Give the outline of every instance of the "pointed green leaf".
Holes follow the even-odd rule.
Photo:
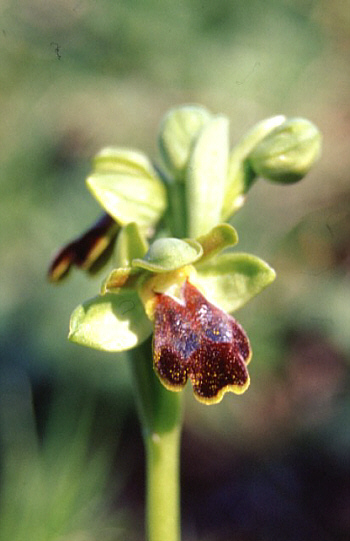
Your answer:
[[[132,263],[133,267],[141,268],[153,272],[167,272],[178,269],[186,265],[192,264],[202,256],[203,252],[201,245],[194,240],[182,240],[175,238],[160,238],[153,242],[144,258],[142,259],[134,259]]]
[[[102,151],[96,158],[94,172],[87,178],[87,186],[95,197],[104,208],[121,226],[136,221],[141,228],[150,228],[159,220],[165,209],[167,204],[165,187],[153,169],[151,163],[144,154],[133,151],[118,149],[107,149],[105,157]]]
[[[243,205],[245,199],[245,195],[256,175],[246,160],[249,155],[259,142],[266,137],[269,133],[286,120],[286,116],[278,115],[264,120],[256,124],[235,146],[230,154],[229,159],[228,173],[225,186],[225,191],[223,207],[221,216],[222,220],[226,220]]]
[[[186,171],[186,196],[189,237],[195,237],[205,234],[220,222],[228,164],[229,125],[228,119],[222,116],[218,116],[207,122],[200,133],[193,150]]]
[[[115,262],[117,267],[127,267],[131,266],[131,261],[136,258],[142,258],[147,252],[148,248],[148,244],[138,226],[134,221],[121,229],[117,241],[115,253]]]
[[[128,350],[135,347],[144,341],[152,333],[152,326],[144,311],[143,306],[136,292],[126,291],[128,292],[112,293],[96,297],[78,306],[71,315],[69,339],[74,342],[95,349],[118,352]]]
[[[224,310],[230,313],[236,310],[242,306],[261,291],[275,279],[275,272],[266,262],[255,256],[243,253],[229,253],[217,256],[215,259],[199,267],[196,281],[208,299],[210,301],[219,306]]]
[[[203,263],[217,254],[223,250],[228,247],[233,246],[238,242],[238,235],[235,229],[231,225],[227,224],[220,224],[214,228],[205,235],[200,236],[196,239],[203,248],[203,255],[200,260],[199,264]]]
[[[170,172],[179,180],[183,180],[183,174],[186,167],[194,144],[200,131],[205,124],[211,117],[210,113],[204,108],[196,105],[184,105],[170,110],[163,119],[160,127],[159,140],[159,145],[162,157]]]

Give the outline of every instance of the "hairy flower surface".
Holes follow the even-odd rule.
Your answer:
[[[207,403],[219,402],[225,392],[230,390],[236,393],[243,393],[249,385],[249,377],[246,365],[250,361],[251,353],[248,339],[244,331],[234,318],[209,302],[187,279],[182,286],[183,303],[166,294],[157,294],[157,299],[155,304],[153,352],[155,370],[165,387],[171,390],[181,390],[190,377],[196,398],[200,401]]]

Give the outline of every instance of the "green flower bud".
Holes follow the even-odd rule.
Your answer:
[[[292,183],[297,181],[307,174],[320,155],[321,145],[321,135],[318,129],[314,124],[307,120],[302,118],[293,118],[284,122],[269,133],[251,152],[248,159],[250,165],[255,173],[260,176],[273,181],[284,183]]]
[[[263,120],[257,123],[235,146],[230,153],[228,165],[228,172],[226,181],[224,198],[221,216],[221,220],[225,221],[243,205],[245,201],[246,194],[252,185],[256,177],[255,173],[250,166],[247,158],[255,147],[272,131],[278,126],[284,123],[287,118],[283,115],[278,115]]]

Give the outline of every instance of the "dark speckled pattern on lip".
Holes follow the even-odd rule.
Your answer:
[[[234,318],[208,302],[204,296],[187,280],[183,286],[183,291],[184,304],[181,304],[171,297],[165,294],[158,294],[155,310],[155,325],[153,345],[155,369],[164,385],[170,390],[181,390],[190,377],[197,400],[207,403],[219,402],[226,391],[230,390],[237,393],[243,392],[249,386],[249,377],[246,365],[250,358],[251,352],[249,341],[244,331]]]

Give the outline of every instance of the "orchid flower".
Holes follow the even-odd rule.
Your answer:
[[[226,391],[241,393],[249,386],[249,376],[246,366],[251,356],[249,341],[243,329],[229,313],[239,308],[271,282],[275,276],[274,271],[262,260],[249,254],[229,252],[222,254],[222,250],[236,244],[238,237],[234,228],[227,224],[220,225],[195,240],[170,238],[162,238],[154,241],[146,253],[146,245],[136,224],[128,224],[118,239],[117,251],[127,253],[139,247],[141,257],[123,261],[126,266],[113,270],[102,286],[102,295],[90,300],[77,308],[71,317],[70,339],[81,344],[110,351],[124,351],[135,347],[141,343],[153,332],[153,359],[155,371],[165,387],[176,391],[181,390],[189,377],[197,399],[207,404],[219,402]]]

